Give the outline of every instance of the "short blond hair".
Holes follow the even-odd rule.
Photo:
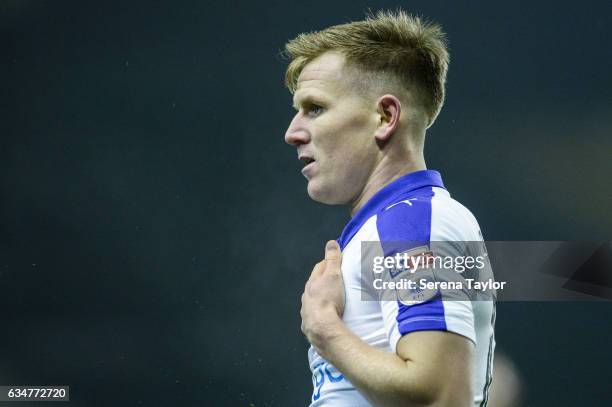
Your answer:
[[[421,103],[427,118],[427,128],[431,125],[437,116],[444,102],[446,77],[449,61],[446,36],[439,25],[424,21],[401,10],[394,11],[380,11],[375,15],[368,13],[365,20],[333,26],[320,31],[301,34],[286,44],[284,54],[290,62],[285,75],[285,84],[292,94],[296,91],[298,79],[301,72],[308,63],[328,51],[337,51],[346,57],[347,64],[377,81],[396,83],[403,88],[395,90],[402,93],[408,92],[417,103]]]

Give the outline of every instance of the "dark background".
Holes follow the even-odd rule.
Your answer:
[[[366,3],[361,1],[269,2],[102,2],[2,0],[0,4],[1,95],[0,114],[0,310],[0,385],[70,384],[72,406],[302,406],[308,403],[312,387],[307,362],[307,345],[299,329],[299,297],[312,265],[322,257],[324,241],[338,236],[349,215],[345,208],[324,206],[308,200],[295,151],[283,143],[284,131],[293,114],[290,96],[283,86],[284,62],[277,56],[285,41],[300,33],[363,17],[365,10],[400,6],[440,22],[449,35],[452,59],[446,106],[428,134],[426,153],[429,167],[440,170],[451,193],[475,213],[488,240],[549,240],[610,239],[612,227],[610,182],[612,141],[611,8],[608,1],[471,2],[419,1]],[[528,389],[527,406],[597,406],[611,403],[611,303],[565,303],[499,303],[496,341],[515,361]]]

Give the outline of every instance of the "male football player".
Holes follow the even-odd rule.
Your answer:
[[[443,104],[449,59],[444,34],[438,25],[427,23],[402,11],[369,15],[365,20],[335,26],[316,32],[302,34],[286,44],[286,53],[290,60],[285,79],[297,111],[285,134],[285,141],[296,148],[310,198],[322,203],[348,205],[352,217],[338,240],[327,242],[324,259],[315,266],[302,294],[302,330],[310,343],[309,358],[314,387],[311,406],[486,406],[492,368],[494,305],[491,301],[451,301],[438,295],[418,301],[384,300],[364,301],[361,256],[362,242],[378,242],[382,254],[390,256],[438,241],[458,242],[483,240],[477,221],[467,209],[451,197],[437,171],[427,169],[424,157],[425,130],[433,124]],[[386,242],[408,242],[404,246]]]

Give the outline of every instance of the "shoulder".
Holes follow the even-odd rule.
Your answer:
[[[379,211],[376,218],[376,227],[381,241],[411,241],[423,243],[439,240],[446,241],[479,240],[479,227],[474,215],[464,206],[452,198],[444,188],[432,187],[434,188],[425,188],[403,197]]]
[[[443,192],[438,193],[432,201],[432,232],[430,236],[432,241],[475,241],[482,240],[479,224],[471,211],[461,203],[451,197],[447,191],[443,190]]]
[[[382,240],[429,240],[432,212],[432,202],[436,193],[435,188],[423,188],[400,197],[395,202],[388,205],[377,213],[376,223],[379,235]]]

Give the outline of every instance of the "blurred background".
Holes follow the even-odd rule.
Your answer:
[[[293,114],[290,94],[282,87],[285,63],[278,55],[285,42],[300,33],[363,18],[365,10],[401,7],[441,23],[448,34],[452,59],[446,105],[427,137],[427,167],[440,170],[451,193],[475,213],[487,240],[609,240],[612,229],[610,178],[612,174],[612,50],[610,46],[612,6],[606,1],[520,1],[510,2],[376,1],[243,2],[159,1],[104,2],[0,0],[1,102],[0,107],[0,322],[0,385],[70,385],[72,406],[307,406],[312,388],[304,338],[300,333],[299,298],[312,266],[322,257],[325,240],[337,237],[350,216],[345,208],[325,206],[309,201],[294,149],[284,144],[283,134]],[[497,341],[508,362],[499,376],[523,389],[522,406],[601,406],[610,404],[612,305],[608,302],[513,303],[498,304]]]

